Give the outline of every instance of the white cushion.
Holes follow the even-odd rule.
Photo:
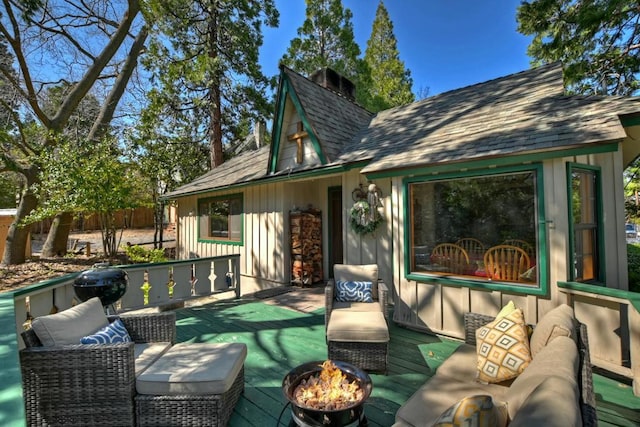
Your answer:
[[[172,346],[170,342],[155,342],[151,343],[135,343],[134,348],[135,374],[137,376],[143,372],[154,362],[158,359]]]
[[[203,395],[222,394],[229,390],[243,366],[247,353],[247,346],[242,343],[222,343],[218,344],[198,343],[183,343],[172,346],[169,350],[137,377],[136,382],[137,393],[149,395]]]
[[[79,344],[82,337],[90,335],[108,325],[109,323],[99,298],[95,297],[61,312],[49,315],[41,316],[34,319],[32,323],[32,328],[44,346],[56,346],[74,344]]]

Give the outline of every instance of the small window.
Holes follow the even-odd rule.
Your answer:
[[[199,200],[199,240],[229,242],[242,242],[243,223],[242,225],[243,200],[241,195],[232,195],[216,198]]]
[[[573,268],[570,275],[572,280],[580,282],[593,282],[602,281],[600,262],[601,258],[600,249],[600,216],[598,210],[598,193],[599,179],[597,170],[575,166],[570,166],[570,191],[569,198],[571,206],[570,212],[572,240],[572,264]]]
[[[492,286],[507,283],[539,289],[541,263],[539,258],[540,246],[538,239],[542,221],[539,214],[538,191],[539,168],[485,175],[430,179],[412,179],[408,185],[409,205],[409,242],[410,249],[408,267],[414,277],[425,274],[455,279],[467,279],[482,286]]]

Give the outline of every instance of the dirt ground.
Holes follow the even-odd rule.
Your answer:
[[[0,292],[11,290],[70,273],[89,269],[94,263],[107,261],[102,254],[102,243],[100,230],[90,232],[71,232],[69,238],[69,247],[74,250],[69,252],[65,258],[50,258],[44,259],[40,257],[42,247],[47,235],[32,234],[32,258],[23,264],[4,267],[0,267]],[[134,230],[124,230],[119,247],[124,247],[127,243],[141,245],[147,248],[153,248],[153,229],[138,229]],[[175,232],[165,230],[163,234],[163,247],[168,248],[175,247]],[[90,255],[86,255],[87,242],[90,243]],[[119,251],[119,259],[124,260],[124,251]],[[116,261],[112,264],[117,264],[122,262]]]

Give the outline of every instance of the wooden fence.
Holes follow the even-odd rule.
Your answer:
[[[115,213],[115,218],[118,228],[122,227],[134,229],[149,228],[154,226],[154,212],[153,208],[141,207],[130,210],[120,210]],[[97,214],[89,214],[74,218],[71,229],[73,231],[87,231],[100,230],[99,217]],[[31,231],[38,234],[47,233],[50,229],[52,220],[48,219],[33,224]]]

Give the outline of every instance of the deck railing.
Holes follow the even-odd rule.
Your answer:
[[[638,293],[571,282],[562,282],[557,285],[567,297],[567,303],[574,307],[577,318],[587,325],[591,362],[596,366],[632,380],[634,395],[640,396],[640,293]]]
[[[180,302],[195,297],[203,297],[223,292],[235,291],[236,296],[240,297],[240,278],[239,255],[220,256],[158,263],[117,266],[127,273],[129,283],[126,293],[118,302],[114,308],[117,312],[122,312],[152,306],[158,306]],[[69,308],[78,302],[73,287],[73,283],[79,272],[55,279],[47,280],[14,292],[14,307],[16,319],[17,335],[21,333],[25,324],[33,318]]]

